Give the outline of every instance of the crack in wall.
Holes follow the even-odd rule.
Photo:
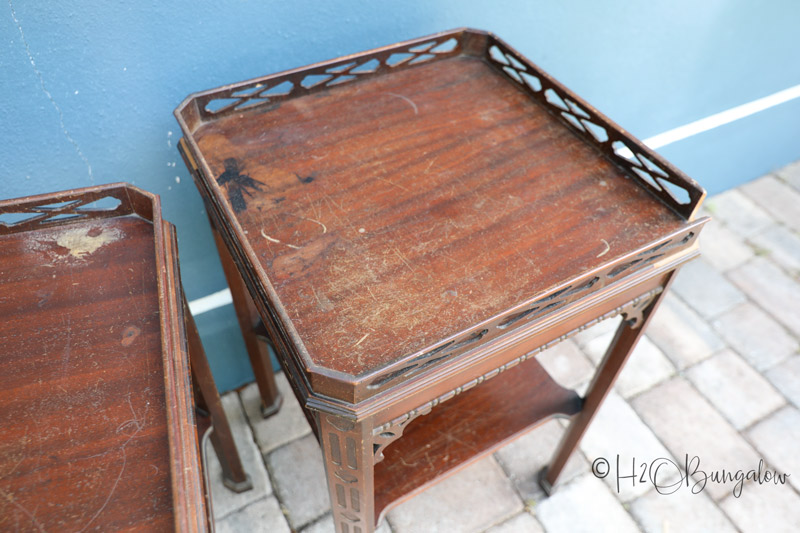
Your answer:
[[[12,0],[8,0],[11,15],[20,34],[22,43],[24,47],[30,63],[39,81],[41,89],[57,112],[62,132],[66,138],[73,146],[77,154],[85,164],[87,166],[88,174],[91,184],[94,185],[93,171],[90,163],[77,142],[70,134],[66,126],[63,111],[45,85],[43,75],[36,65],[32,52],[14,8]]]

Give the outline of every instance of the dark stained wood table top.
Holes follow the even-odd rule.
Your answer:
[[[462,28],[190,95],[174,112],[185,136],[178,145],[206,202],[211,218],[247,285],[286,366],[320,396],[358,403],[444,364],[521,326],[546,318],[551,313],[669,255],[694,246],[699,226],[693,219],[705,193],[701,187],[491,33]]]
[[[229,115],[199,127],[193,135],[228,203],[315,365],[353,375],[369,372],[504,311],[568,279],[613,260],[685,225],[685,220],[660,202],[479,57],[458,56],[286,100],[262,112]]]
[[[132,215],[88,220],[0,236],[0,429],[0,531],[100,531],[142,529],[150,531],[172,531],[176,523],[168,412],[175,392],[165,387],[158,272],[153,222]],[[184,476],[200,476],[197,471],[177,473]]]
[[[205,202],[244,332],[270,340],[322,448],[336,529],[370,531],[388,508],[554,416],[576,417],[544,479],[551,486],[610,387],[679,265],[697,255],[697,236],[706,219],[693,219],[705,193],[702,188],[495,36],[479,30],[458,29],[192,94],[174,112],[184,134],[178,146]],[[538,353],[600,322],[622,314],[625,318],[585,397],[556,383],[536,359]]]

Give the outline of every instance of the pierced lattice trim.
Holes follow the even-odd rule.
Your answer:
[[[299,96],[317,90],[335,87],[363,78],[455,55],[461,52],[461,44],[453,35],[445,35],[420,43],[411,43],[405,46],[384,50],[359,57],[352,57],[309,70],[305,69],[301,72],[284,74],[222,90],[198,99],[201,117],[206,118],[273,104],[285,99]]]
[[[102,218],[124,214],[132,211],[129,200],[123,193],[122,189],[108,190],[100,194],[83,194],[78,196],[66,195],[44,199],[7,203],[0,205],[0,235],[32,230],[42,227],[50,226],[81,219]]]
[[[702,189],[686,177],[669,168],[665,162],[656,162],[659,156],[641,149],[629,139],[622,135],[616,127],[589,106],[578,104],[566,89],[546,75],[540,72],[527,61],[502,43],[498,41],[491,44],[488,50],[488,58],[494,65],[521,88],[546,107],[574,131],[588,139],[618,165],[628,171],[628,175],[637,181],[686,218],[690,218],[703,196]]]

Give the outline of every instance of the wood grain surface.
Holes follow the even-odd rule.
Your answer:
[[[0,423],[0,531],[48,531],[173,530],[174,521],[158,291],[153,224],[134,215],[59,226],[0,237]]]
[[[200,126],[193,135],[230,207],[315,365],[353,375],[369,373],[491,317],[584,272],[607,263],[685,225],[685,220],[666,207],[479,57],[459,56],[323,90],[248,113],[233,114]]]

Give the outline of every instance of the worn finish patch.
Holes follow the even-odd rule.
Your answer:
[[[79,228],[66,230],[57,237],[56,242],[59,246],[63,247],[69,250],[69,255],[79,258],[89,255],[104,245],[114,242],[120,238],[120,233],[115,229],[96,227],[87,230],[84,226]]]
[[[28,251],[44,252],[49,256],[51,261],[60,261],[71,259],[85,260],[102,247],[124,238],[124,231],[104,221],[103,222],[66,226],[32,232],[27,242]]]

